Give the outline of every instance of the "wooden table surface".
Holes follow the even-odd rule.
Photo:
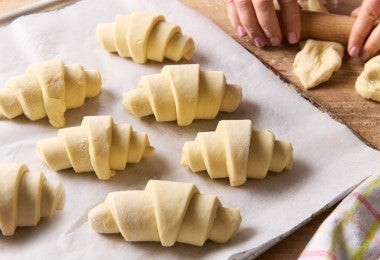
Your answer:
[[[324,213],[321,214],[292,234],[271,248],[259,257],[258,259],[296,259],[302,251],[317,229],[326,217],[330,214],[333,209],[329,209]],[[25,5],[39,1],[40,0],[20,0],[16,1],[12,0],[0,0],[0,14],[14,10]],[[45,10],[50,10],[62,6],[62,4],[58,4],[56,5],[50,6]]]

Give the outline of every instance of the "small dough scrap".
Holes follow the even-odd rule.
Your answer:
[[[253,129],[251,120],[223,120],[218,123],[217,129],[213,132],[199,132],[194,141],[186,141],[183,147],[181,165],[185,167],[189,167],[193,172],[197,172],[206,170],[211,178],[229,178],[230,186],[239,186],[245,183],[247,178],[256,178],[261,179],[265,177],[268,171],[275,172],[280,172],[284,170],[291,170],[293,161],[293,146],[288,142],[276,140],[274,134],[268,130],[258,131]]]
[[[363,97],[369,99],[380,102],[380,55],[375,57],[366,62],[364,67],[364,71],[360,74],[356,81],[355,86],[356,91]]]
[[[57,128],[62,128],[65,124],[64,112],[68,109],[76,108],[82,106],[86,98],[93,98],[101,92],[101,79],[100,74],[96,71],[85,71],[82,66],[77,64],[65,66],[61,60],[51,60],[32,65],[27,69],[25,74],[11,78],[6,83],[4,88],[0,90],[0,118],[4,117],[11,119],[23,114],[29,119],[34,121],[43,118],[47,116],[51,125]]]
[[[299,3],[303,10],[306,10],[315,12],[319,12],[328,13],[328,11],[324,5],[321,0],[298,0]]]
[[[328,11],[324,5],[321,0],[298,0],[298,2],[302,9],[305,10],[317,12],[323,12],[327,13]],[[276,10],[280,10],[280,6],[277,0],[273,0],[273,3]]]
[[[307,40],[302,49],[296,56],[293,65],[294,73],[298,76],[304,88],[308,89],[312,88],[330,79],[331,75],[341,67],[343,55],[344,55],[344,46],[336,42],[318,41],[310,39]]]
[[[183,126],[191,124],[194,119],[212,119],[216,117],[219,111],[232,112],[236,110],[242,99],[242,90],[239,85],[227,84],[223,72],[219,71],[201,71],[199,64],[189,64],[187,65],[170,65],[164,66],[160,74],[155,74],[142,77],[137,88],[123,94],[123,104],[126,109],[136,117],[141,117],[153,114],[157,121],[161,122],[177,120],[178,125]]]
[[[126,241],[160,241],[162,245],[167,247],[174,245],[176,241],[197,246],[203,246],[207,239],[211,240],[218,243],[225,243],[235,235],[240,227],[241,219],[239,208],[224,208],[221,204],[216,196],[201,194],[194,184],[168,181],[150,180],[147,184],[145,190],[122,191],[109,193],[104,202],[98,205],[91,210],[88,215],[90,225],[97,233],[121,233]]]
[[[77,173],[94,171],[99,179],[107,180],[114,176],[116,170],[122,170],[126,168],[127,163],[139,163],[142,157],[148,157],[152,155],[154,148],[150,146],[149,140],[146,133],[133,131],[132,126],[128,124],[115,124],[111,116],[86,116],[83,120],[81,126],[66,128],[58,130],[58,136],[38,141],[36,149],[37,154],[41,160],[47,164],[51,169],[56,171],[72,167]]]
[[[27,166],[23,164],[9,163],[0,163],[0,177],[1,181],[0,186],[0,230],[4,236],[12,236],[18,226],[36,226],[41,217],[51,217],[56,210],[62,210],[65,205],[65,193],[63,187],[60,183],[48,181],[42,172],[30,172]]]
[[[161,62],[166,58],[174,61],[178,61],[182,59],[190,60],[194,54],[195,48],[194,43],[192,38],[187,36],[182,35],[181,28],[177,25],[170,24],[166,22],[164,16],[156,13],[135,12],[129,15],[120,15],[116,17],[114,23],[99,24],[97,27],[97,38],[103,48],[109,52],[117,52],[119,56],[124,57],[132,58],[135,63],[144,63],[150,60]]]

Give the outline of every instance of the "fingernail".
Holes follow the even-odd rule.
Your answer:
[[[370,55],[368,52],[363,52],[360,56],[359,58],[363,61],[367,61],[369,59]]]
[[[276,46],[280,45],[281,42],[279,37],[272,37],[271,39],[270,37],[270,42],[272,46]]]
[[[246,34],[246,33],[243,27],[239,25],[238,27],[237,25],[237,30],[238,34],[240,37],[244,37]]]
[[[258,47],[261,48],[263,48],[265,46],[265,42],[259,37],[257,37],[253,39],[254,44]]]
[[[298,38],[296,33],[292,32],[291,31],[288,35],[288,41],[290,44],[294,44],[298,42]]]
[[[359,49],[355,46],[351,48],[349,52],[350,56],[355,57],[357,57],[359,53]]]

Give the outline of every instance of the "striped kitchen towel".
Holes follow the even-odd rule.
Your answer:
[[[380,173],[370,177],[362,183],[341,202],[338,206],[321,225],[299,257],[300,260],[311,259],[364,259],[369,260],[376,259],[380,259]]]

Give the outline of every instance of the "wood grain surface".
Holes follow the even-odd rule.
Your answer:
[[[7,0],[0,0],[0,12],[3,13],[7,11],[13,10],[19,7],[24,6],[31,3],[36,2],[36,0],[19,0],[15,1]]]
[[[302,251],[315,232],[319,226],[327,216],[331,213],[332,209],[331,209],[326,212],[318,216],[295,232],[261,255],[258,259],[268,259],[272,260],[289,259],[296,259]],[[0,0],[0,13],[11,11],[19,7],[38,1],[39,0],[21,0],[17,1],[9,0]],[[337,8],[341,11],[337,13],[347,14],[353,9],[355,5],[351,3],[351,5],[346,5],[342,8]],[[205,0],[188,0],[195,3],[202,1],[208,3],[211,1]],[[218,10],[219,15],[224,15],[224,6],[222,10]],[[271,56],[271,53],[275,50],[268,50],[269,52],[267,55]],[[279,55],[282,51],[280,50],[275,51]],[[60,4],[56,6],[53,6],[53,8],[59,8]],[[40,10],[43,11],[50,10],[52,7],[47,8],[49,9]],[[292,56],[295,53],[290,52]],[[220,0],[221,4],[224,1]],[[329,9],[336,7],[336,5]],[[233,33],[231,29],[232,35]]]
[[[329,81],[323,83],[317,87],[308,91],[304,89],[292,70],[292,66],[295,55],[300,49],[297,44],[292,46],[283,41],[282,47],[269,47],[262,49],[256,48],[247,37],[243,38],[237,36],[236,32],[229,22],[223,0],[180,0],[185,4],[200,12],[206,16],[257,57],[278,76],[302,96],[308,100],[322,111],[328,113],[336,120],[346,125],[364,142],[368,145],[376,149],[380,150],[380,103],[372,102],[361,97],[355,90],[354,85],[357,78],[363,69],[363,63],[359,60],[355,58],[350,58],[346,53],[343,59],[343,64],[340,70],[334,74]],[[331,11],[342,14],[348,14],[362,1],[354,0],[340,0],[338,5]],[[321,30],[328,30],[328,28],[321,26]],[[339,30],[339,28],[331,28],[335,30]]]

